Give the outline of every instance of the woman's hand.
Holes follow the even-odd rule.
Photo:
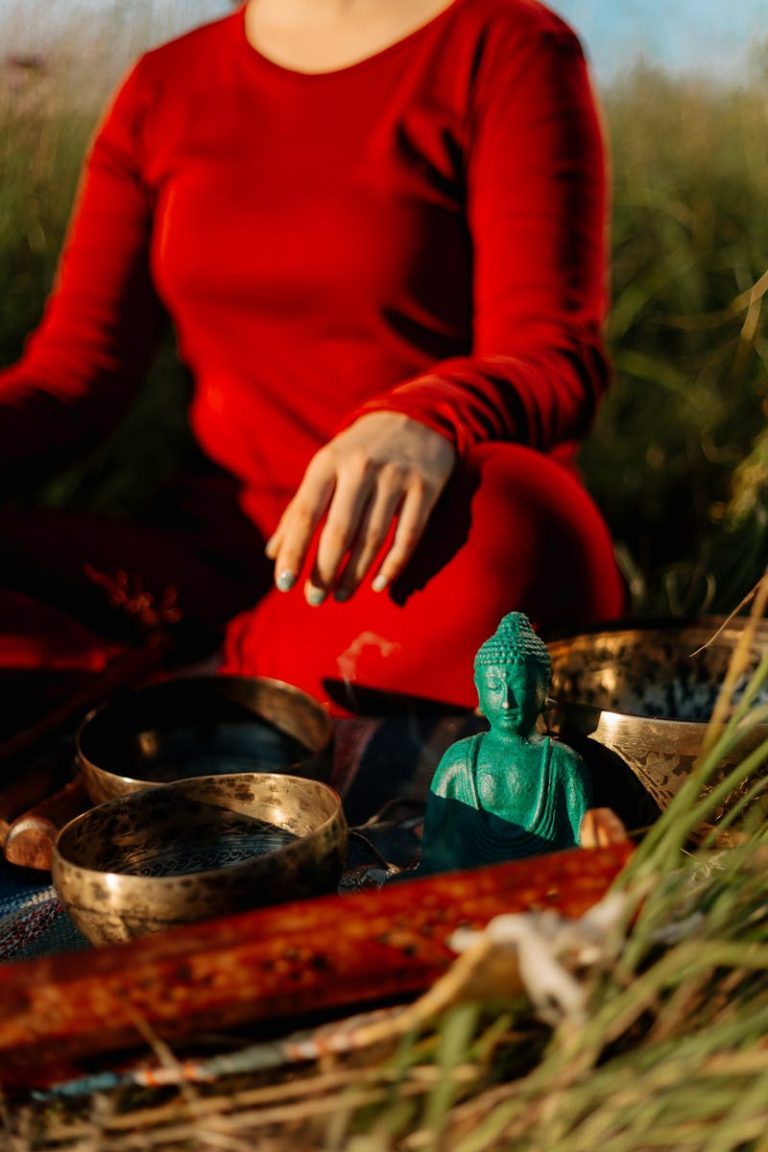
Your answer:
[[[325,516],[305,594],[309,604],[319,605],[332,590],[337,600],[346,600],[352,595],[376,561],[394,523],[396,529],[390,546],[378,565],[372,588],[382,592],[404,568],[425,529],[429,516],[454,467],[456,451],[444,436],[396,411],[365,414],[326,445],[312,458],[302,481],[267,546],[267,556],[275,561],[276,587],[285,592],[294,586],[318,527]]]

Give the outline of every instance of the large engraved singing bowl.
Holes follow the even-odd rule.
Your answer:
[[[325,707],[305,692],[274,679],[220,675],[175,678],[127,693],[91,712],[82,723],[76,737],[77,760],[86,791],[94,803],[100,803],[156,785],[201,776],[253,771],[280,772],[326,781],[330,773],[333,721]]]
[[[549,642],[553,665],[552,706],[547,715],[550,728],[580,752],[592,771],[597,801],[615,807],[630,826],[641,827],[665,809],[690,773],[702,747],[705,730],[742,627],[738,621],[726,627],[715,640],[711,639],[722,621],[705,619],[687,624],[609,629]],[[768,725],[759,725],[722,764],[707,790],[768,736]],[[749,667],[742,684],[768,649],[768,628],[761,624],[749,654]],[[712,814],[715,823],[732,804],[733,794]]]
[[[148,790],[97,806],[64,826],[53,849],[52,879],[60,898],[78,928],[94,944],[123,941],[184,924],[335,890],[346,858],[347,826],[340,798],[327,784],[286,775],[247,773],[187,780]]]

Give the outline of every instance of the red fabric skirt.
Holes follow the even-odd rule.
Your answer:
[[[223,669],[227,672],[266,675],[286,680],[324,700],[336,711],[371,711],[394,695],[474,708],[477,701],[472,678],[473,655],[507,611],[524,610],[537,629],[553,631],[616,618],[626,612],[626,589],[615,562],[611,539],[598,510],[571,470],[532,449],[494,442],[477,448],[448,484],[411,564],[387,593],[373,593],[369,581],[345,604],[329,600],[319,607],[306,605],[300,587],[287,595],[271,589],[255,607],[236,618],[228,628]]]

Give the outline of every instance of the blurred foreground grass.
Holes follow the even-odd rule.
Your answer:
[[[643,613],[730,610],[764,570],[768,549],[768,434],[762,433],[766,412],[766,326],[761,304],[768,285],[768,155],[764,146],[766,79],[757,70],[742,86],[726,89],[638,68],[602,95],[613,160],[614,207],[612,233],[613,308],[608,333],[616,380],[581,459],[587,483],[607,517],[633,590],[635,611]],[[82,153],[97,112],[65,95],[72,86],[50,61],[5,62],[0,113],[0,285],[0,364],[12,361],[37,319],[52,278]],[[186,383],[168,344],[126,424],[85,463],[48,485],[36,499],[117,514],[139,513],[157,484],[184,450]]]

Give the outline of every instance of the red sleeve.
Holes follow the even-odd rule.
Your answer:
[[[56,278],[41,324],[28,341],[23,358],[15,365],[0,372],[0,478],[4,486],[49,473],[57,465],[70,458],[112,424],[124,410],[155,349],[165,315],[151,285],[148,260],[151,219],[151,198],[141,179],[141,140],[145,109],[137,65],[117,94],[92,144]]]
[[[519,440],[543,450],[584,437],[609,376],[600,338],[605,304],[606,185],[602,134],[582,50],[574,35],[560,23],[520,45],[501,41],[489,49],[476,78],[467,163],[467,209],[474,254],[474,331],[472,355],[438,362],[431,370],[376,397],[354,414],[391,409],[402,412],[448,436],[461,453],[477,442],[493,439]]]

